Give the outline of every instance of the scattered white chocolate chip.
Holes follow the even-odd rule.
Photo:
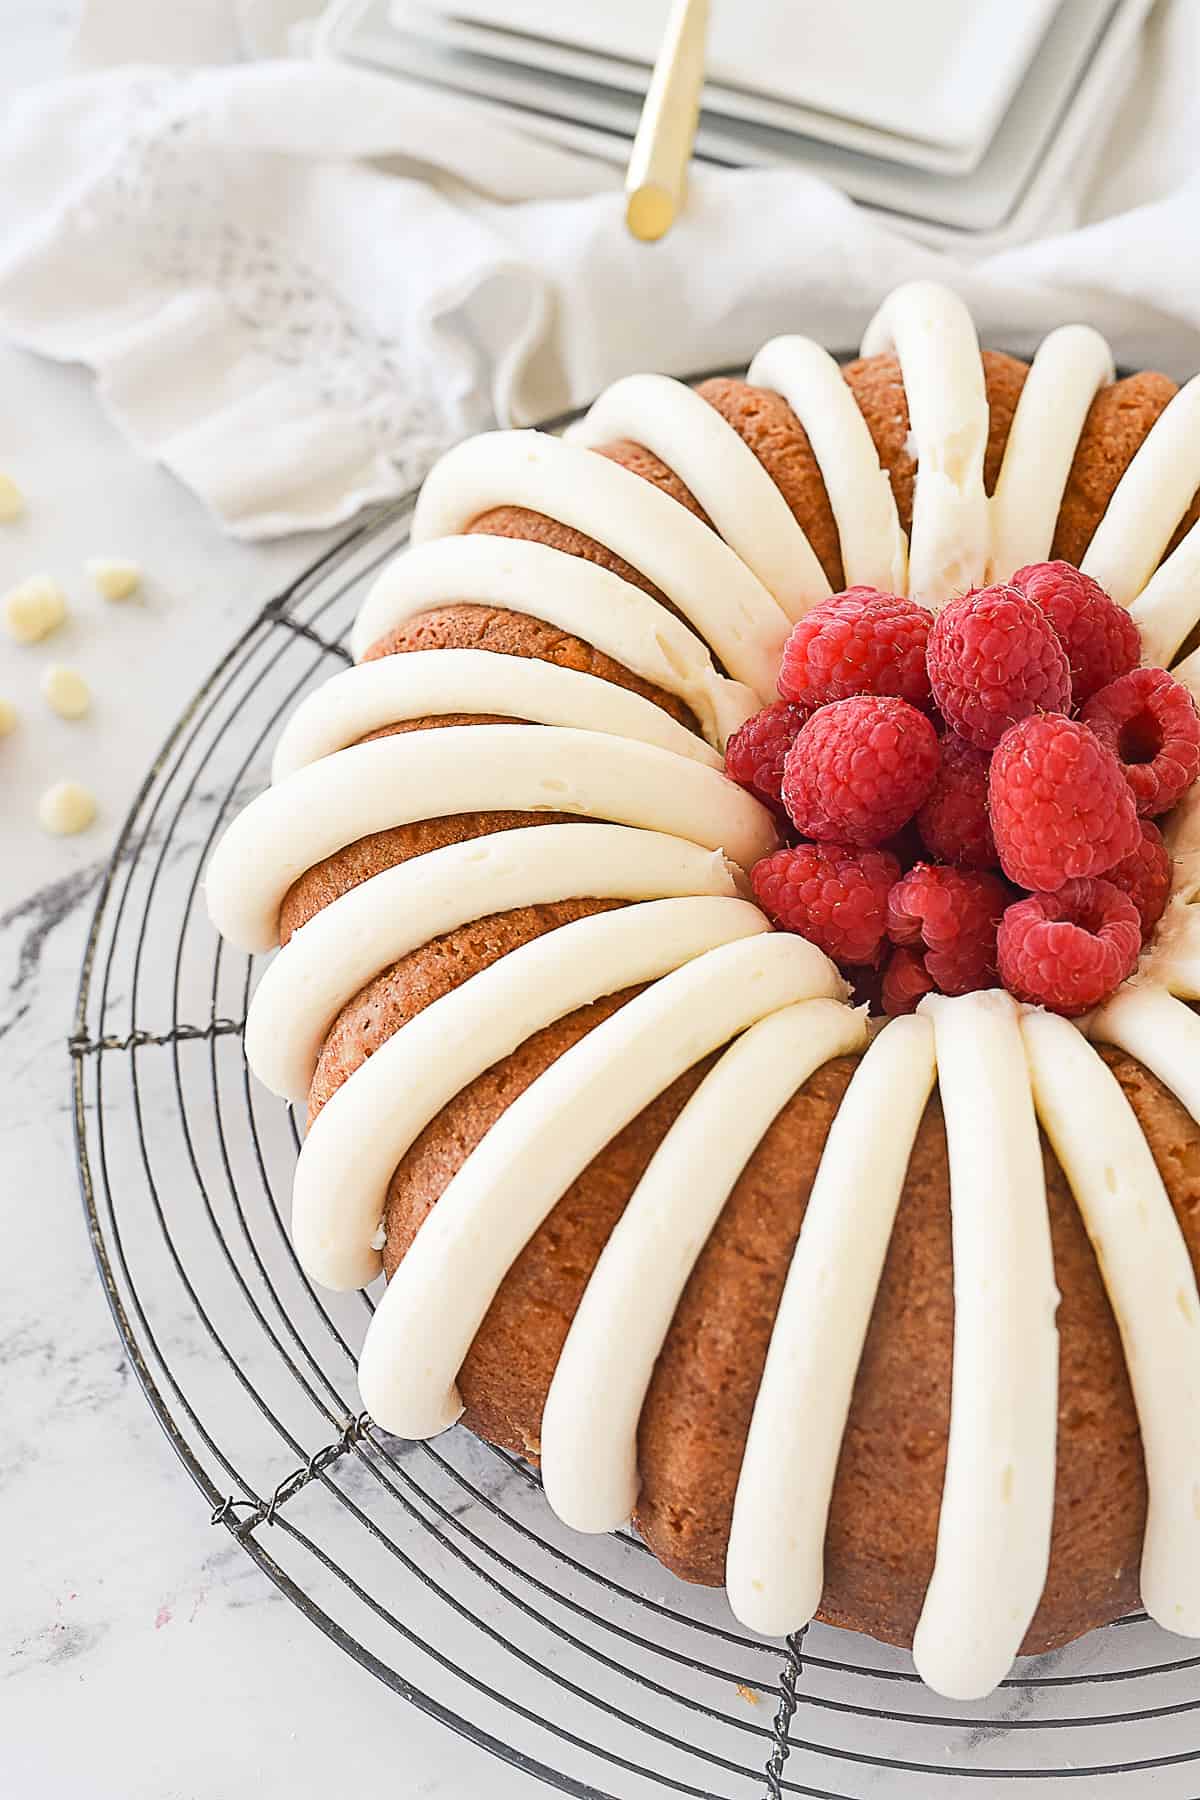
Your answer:
[[[64,719],[79,719],[89,711],[91,700],[90,690],[84,677],[76,670],[64,665],[55,664],[46,668],[42,675],[40,684],[42,695],[50,707]]]
[[[88,560],[86,566],[88,574],[103,597],[111,601],[122,601],[135,594],[141,582],[141,568],[136,562],[113,558],[95,557]]]
[[[21,517],[25,510],[24,496],[14,480],[0,471],[0,523],[10,523]]]
[[[18,720],[18,714],[16,708],[6,699],[0,698],[0,737],[6,736],[15,730]]]
[[[38,808],[39,822],[45,831],[54,835],[71,835],[86,829],[95,819],[97,810],[95,797],[89,789],[74,781],[63,781],[53,785],[42,794]]]
[[[7,592],[3,601],[4,623],[9,634],[17,643],[30,644],[39,641],[61,625],[67,614],[66,598],[61,588],[46,573],[29,577]]]

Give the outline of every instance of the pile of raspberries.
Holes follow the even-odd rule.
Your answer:
[[[1001,984],[1019,999],[1074,1017],[1102,1002],[1130,973],[1168,903],[1171,861],[1154,819],[1171,809],[1200,774],[1200,716],[1188,691],[1162,668],[1139,667],[1140,644],[1135,622],[1090,578],[1063,561],[1022,568],[1009,582],[967,593],[934,615],[915,602],[860,585],[814,607],[793,629],[783,654],[778,700],[746,722],[727,743],[726,773],[777,812],[787,843],[750,872],[756,898],[777,925],[810,939],[843,967],[859,995],[892,1014],[910,1011],[931,991],[955,995]]]

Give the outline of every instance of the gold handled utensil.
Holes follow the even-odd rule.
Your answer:
[[[673,0],[662,43],[655,63],[629,161],[626,179],[626,224],[634,238],[653,242],[666,234],[684,203],[689,162],[699,116],[710,0]]]

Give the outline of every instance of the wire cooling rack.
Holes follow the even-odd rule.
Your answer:
[[[1195,1799],[1200,1786],[1200,1657],[1139,1615],[1050,1657],[1026,1660],[990,1700],[964,1707],[941,1700],[918,1683],[909,1656],[818,1624],[783,1646],[738,1630],[720,1594],[675,1582],[632,1535],[576,1537],[557,1525],[529,1468],[457,1428],[427,1445],[390,1438],[358,1411],[355,1360],[376,1296],[320,1293],[304,1278],[287,1237],[288,1193],[299,1138],[292,1114],[250,1080],[240,1043],[254,963],[219,944],[203,908],[202,871],[222,825],[267,780],[269,751],[285,716],[304,693],[350,659],[346,639],[366,582],[407,539],[411,500],[365,523],[259,614],[202,686],[145,779],[104,878],[85,956],[70,1052],[82,1197],[101,1279],[134,1372],[175,1451],[204,1498],[197,1521],[227,1534],[315,1625],[391,1690],[542,1783],[587,1800],[809,1796],[816,1800],[939,1800],[942,1795]]]

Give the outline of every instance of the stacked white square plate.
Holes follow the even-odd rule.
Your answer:
[[[722,164],[799,165],[818,173],[915,236],[983,248],[1018,241],[1054,224],[1054,202],[1064,175],[1102,141],[1107,120],[1136,58],[1136,40],[1150,0],[844,0],[713,0],[704,103],[696,145],[698,157]],[[453,91],[543,137],[625,163],[668,12],[664,0],[432,0],[341,0],[327,18],[320,42],[326,51],[392,71],[397,77]]]

